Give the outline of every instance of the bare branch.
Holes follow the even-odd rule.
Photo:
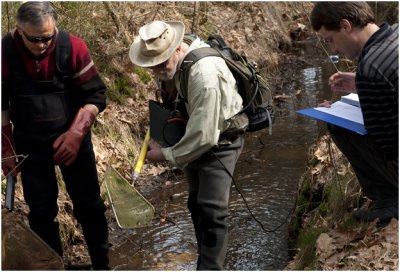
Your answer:
[[[104,1],[102,2],[109,15],[110,15],[113,21],[117,28],[117,33],[119,33],[121,28],[121,25],[118,18],[114,12],[112,10],[110,6],[110,3],[106,1]]]

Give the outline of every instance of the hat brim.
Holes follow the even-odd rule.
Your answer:
[[[180,45],[183,39],[185,28],[184,24],[181,22],[164,22],[171,26],[175,30],[176,34],[175,39],[170,47],[162,54],[155,57],[151,57],[145,56],[140,53],[140,45],[141,39],[138,35],[135,39],[130,48],[129,55],[130,59],[132,63],[141,67],[153,67],[158,65],[164,62],[170,58],[174,52]]]

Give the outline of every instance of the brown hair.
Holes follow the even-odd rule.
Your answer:
[[[334,30],[339,31],[341,27],[339,22],[343,19],[346,19],[352,23],[353,27],[359,27],[363,28],[369,23],[375,23],[374,15],[371,8],[367,2],[315,2],[313,9],[311,13],[311,22],[312,26],[315,31],[319,31],[323,25],[327,30]]]

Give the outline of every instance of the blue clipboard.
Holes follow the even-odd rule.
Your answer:
[[[331,124],[336,125],[357,133],[364,135],[368,134],[368,132],[365,128],[363,124],[359,123],[349,120],[336,116],[332,115],[328,113],[317,110],[313,108],[306,108],[308,109],[297,110],[296,112],[300,114],[320,120],[324,121]]]

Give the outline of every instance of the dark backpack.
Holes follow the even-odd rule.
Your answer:
[[[218,35],[210,35],[206,42],[210,47],[199,48],[189,52],[183,61],[180,68],[183,72],[182,88],[186,90],[190,67],[199,60],[205,57],[211,56],[215,56],[223,58],[236,80],[238,87],[238,91],[243,100],[243,109],[235,116],[245,113],[249,120],[248,132],[257,131],[268,127],[271,135],[273,112],[273,101],[272,94],[265,80],[260,76],[256,65],[249,62],[245,56],[240,54],[226,44],[222,37]],[[184,41],[189,43],[195,39],[195,36],[189,35],[185,35]]]

